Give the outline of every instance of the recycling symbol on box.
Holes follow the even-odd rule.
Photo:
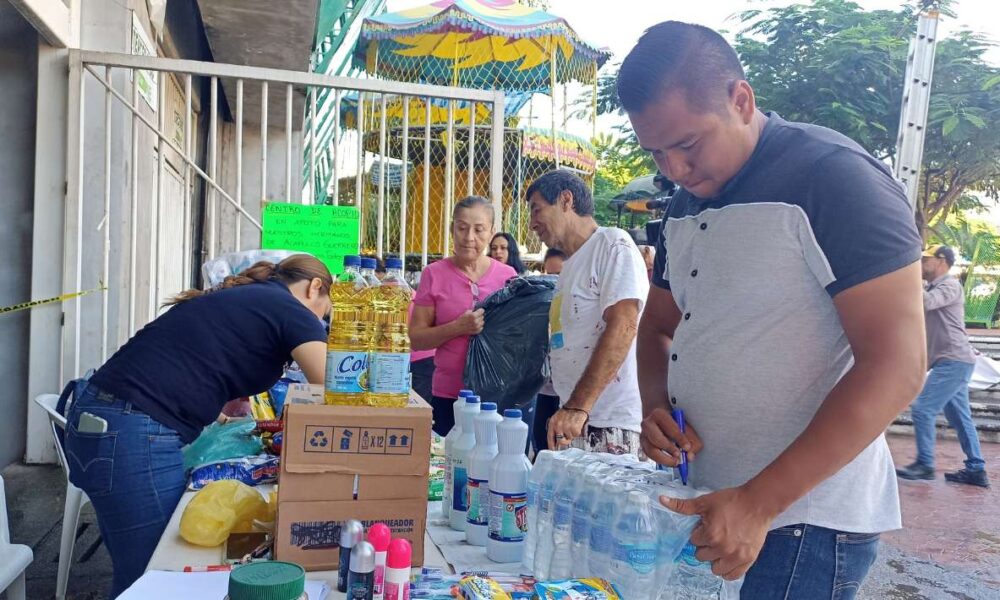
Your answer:
[[[329,441],[324,431],[319,430],[314,432],[309,442],[312,447],[323,448],[329,445]]]

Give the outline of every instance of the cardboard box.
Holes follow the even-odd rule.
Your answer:
[[[286,403],[284,436],[278,494],[278,513],[276,543],[276,558],[297,563],[310,571],[337,568],[339,556],[339,533],[344,521],[357,518],[367,525],[381,521],[389,524],[394,536],[407,538],[413,546],[413,565],[423,563],[423,544],[426,521],[432,414],[431,407],[414,394],[406,408],[387,408],[314,405],[308,400],[322,397],[322,386],[290,386]]]
[[[422,566],[424,537],[426,525],[427,500],[402,500],[332,501],[279,502],[277,530],[275,545],[277,559],[298,564],[309,571],[338,569],[339,559],[339,535],[344,522],[350,519],[358,519],[364,524],[366,531],[373,523],[384,522],[391,528],[393,537],[401,537],[410,541],[413,550],[412,559],[413,566]]]

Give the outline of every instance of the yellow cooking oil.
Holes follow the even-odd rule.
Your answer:
[[[360,261],[358,256],[347,256],[344,260],[344,270],[331,287],[330,295],[332,304],[330,330],[328,341],[324,399],[326,404],[337,405],[362,406],[367,404],[367,396],[369,389],[369,352],[375,324],[368,313],[369,284],[359,271]]]
[[[408,329],[408,310],[412,297],[412,290],[405,280],[402,261],[398,258],[387,258],[386,263],[386,274],[379,287],[369,290],[376,328],[371,346],[369,401],[371,405],[381,407],[403,407],[407,405],[411,386],[410,367],[410,345]]]

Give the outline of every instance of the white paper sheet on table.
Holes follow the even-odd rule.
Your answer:
[[[440,551],[445,560],[453,567],[456,573],[472,571],[487,571],[499,573],[521,574],[523,570],[520,563],[498,563],[491,560],[487,557],[485,548],[471,545],[465,542],[465,533],[451,529],[441,513],[440,502],[429,504],[427,532]]]
[[[180,597],[186,600],[222,600],[227,596],[229,572],[188,573],[163,571],[148,571],[117,599],[120,600],[175,600]],[[310,600],[325,600],[330,590],[325,582],[306,580],[306,591]]]

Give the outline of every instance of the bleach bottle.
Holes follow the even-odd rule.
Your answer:
[[[472,390],[464,389],[459,391],[457,399],[453,404],[454,425],[445,437],[444,486],[442,500],[442,515],[445,520],[449,520],[453,494],[452,456],[454,443],[460,436],[462,431],[460,417],[460,413],[465,403],[465,399],[475,395]]]
[[[470,456],[467,485],[468,497],[467,502],[468,508],[466,520],[466,539],[470,545],[485,546],[488,534],[489,498],[489,478],[491,465],[498,451],[497,440],[497,424],[504,419],[498,414],[496,403],[481,403],[481,410],[474,420],[474,433],[476,444]]]
[[[527,501],[528,481],[532,466],[525,458],[524,449],[527,441],[528,427],[522,420],[521,410],[509,409],[504,411],[503,421],[496,426],[498,453],[490,466],[490,507],[488,533],[486,545],[487,557],[494,562],[511,563],[522,561],[526,533],[528,528]]]
[[[466,397],[466,403],[460,414],[460,419],[462,430],[460,435],[453,445],[452,461],[452,503],[449,516],[450,526],[454,530],[464,532],[466,523],[468,498],[466,489],[470,455],[475,445],[474,420],[480,409],[480,400],[478,396]]]

